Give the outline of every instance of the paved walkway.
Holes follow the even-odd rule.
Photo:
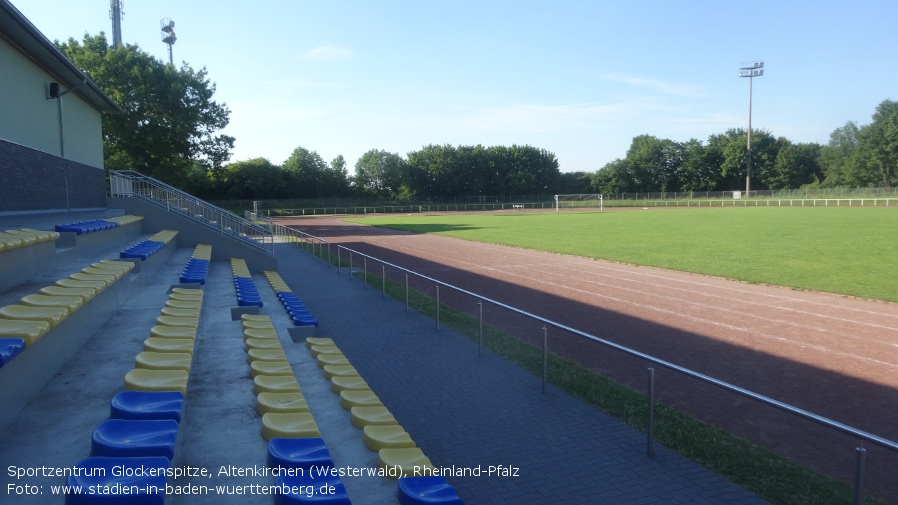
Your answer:
[[[576,503],[691,503],[765,503],[759,498],[706,469],[659,445],[653,458],[645,456],[645,436],[553,387],[543,396],[539,378],[488,352],[479,357],[476,344],[444,327],[436,331],[433,320],[414,312],[406,315],[404,303],[388,298],[382,300],[380,291],[351,278],[345,268],[339,276],[335,268],[289,245],[278,245],[279,272],[321,323],[319,336],[332,337],[367,382],[436,466],[447,469],[447,479],[468,504],[497,503],[535,504]],[[452,474],[480,469],[480,476],[461,476]]]

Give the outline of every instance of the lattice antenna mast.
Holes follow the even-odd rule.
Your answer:
[[[177,37],[174,31],[175,22],[169,18],[163,18],[160,23],[162,41],[168,45],[169,53],[170,65],[173,65],[173,45],[176,41]]]
[[[123,11],[123,0],[110,0],[110,18],[112,21],[113,48],[120,48],[122,44],[122,20],[124,12]]]

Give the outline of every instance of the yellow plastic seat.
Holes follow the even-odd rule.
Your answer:
[[[117,273],[123,275],[133,269],[135,263],[129,262],[113,262],[109,260],[103,260],[94,264],[90,267],[104,270],[108,270],[112,273]]]
[[[270,320],[265,321],[242,320],[242,326],[244,330],[249,329],[269,329],[274,330],[275,328]]]
[[[5,233],[0,233],[0,241],[5,245],[7,249],[13,249],[17,247],[25,247],[26,245],[30,245],[38,241],[36,238],[23,235],[19,235],[7,232]]]
[[[387,408],[383,406],[377,407],[355,407],[350,410],[351,420],[351,424],[357,428],[362,429],[368,425],[391,425],[398,424],[395,418]]]
[[[293,370],[289,363],[286,361],[253,361],[250,365],[250,373],[253,378],[259,375],[280,376],[288,376],[295,377]]]
[[[151,337],[144,340],[144,351],[159,352],[188,353],[192,355],[194,347],[194,340],[190,339],[176,338],[169,338]]]
[[[295,376],[280,376],[258,375],[253,378],[253,392],[257,395],[263,392],[284,393],[302,393]]]
[[[168,297],[169,300],[183,301],[188,302],[201,302],[204,297],[202,293],[198,294],[188,294],[172,292]]]
[[[125,389],[139,391],[180,391],[186,398],[187,390],[188,373],[182,370],[152,370],[140,368],[136,368],[128,372],[125,377]]]
[[[338,394],[345,390],[370,390],[370,388],[366,382],[359,376],[336,376],[330,379],[332,391]]]
[[[309,408],[306,401],[301,393],[290,393],[262,392],[257,395],[257,411],[260,416],[270,412],[282,413],[297,412],[309,412]]]
[[[187,295],[192,296],[195,298],[203,298],[204,294],[204,290],[197,288],[171,288],[171,294]]]
[[[262,435],[265,440],[269,441],[273,438],[320,438],[321,434],[315,421],[311,414],[307,412],[301,412],[281,413],[272,412],[262,415]]]
[[[23,305],[10,305],[0,308],[0,318],[14,320],[25,320],[44,321],[48,323],[50,328],[54,327],[69,315],[68,310],[62,307],[38,307]]]
[[[132,270],[136,263],[129,261],[116,260],[104,259],[94,264],[94,266],[103,267],[118,268],[127,272]]]
[[[45,321],[0,319],[0,337],[7,338],[22,338],[25,342],[26,346],[30,346],[48,332],[50,328],[50,324]]]
[[[58,232],[54,232],[24,228],[20,229],[16,229],[6,230],[5,233],[24,240],[30,237],[34,239],[34,242],[42,242],[52,240],[58,237]],[[56,237],[52,236],[56,233]]]
[[[310,348],[309,348],[312,356],[317,358],[319,355],[323,354],[342,355],[342,353],[338,347],[334,345],[314,345]]]
[[[267,329],[252,328],[243,330],[244,340],[249,338],[266,339],[273,339],[277,340],[277,334],[276,330],[272,329]]]
[[[4,250],[7,250],[25,246],[27,239],[26,237],[18,236],[7,233],[0,233],[0,244],[4,244]]]
[[[335,345],[332,339],[328,338],[320,337],[306,337],[306,347],[310,349],[315,345]]]
[[[96,281],[100,281],[104,283],[107,287],[116,281],[117,279],[114,275],[104,274],[88,274],[79,272],[73,274],[68,277],[73,280]]]
[[[198,317],[186,317],[167,315],[159,315],[156,320],[157,325],[175,327],[180,327],[191,328],[196,330],[199,322]],[[177,309],[180,310],[190,310],[188,309]]]
[[[324,374],[326,379],[331,380],[335,376],[359,376],[358,371],[351,365],[325,365],[323,368]]]
[[[83,302],[87,302],[97,294],[97,289],[92,288],[65,287],[54,285],[44,287],[39,290],[39,294],[51,296],[75,296],[81,298]]]
[[[56,280],[55,285],[63,287],[88,288],[93,288],[98,293],[105,289],[107,285],[103,280],[79,280],[68,278]]]
[[[253,349],[282,349],[280,342],[276,339],[266,338],[245,338],[245,346],[246,350]]]
[[[367,448],[373,451],[378,451],[385,448],[412,448],[417,447],[415,443],[407,432],[399,424],[394,425],[368,425],[363,428],[363,441]]]
[[[192,361],[192,356],[190,353],[145,351],[138,354],[135,359],[135,368],[155,370],[182,370],[189,373]]]
[[[415,447],[413,448],[386,448],[378,450],[378,463],[380,467],[388,477],[396,479],[409,476],[420,475],[424,472],[432,472],[435,470],[431,461],[426,457],[421,449]]]
[[[247,351],[247,362],[250,364],[255,361],[287,361],[287,359],[283,349],[256,349],[254,348]]]
[[[165,307],[169,307],[183,309],[202,309],[202,300],[183,300],[173,299],[169,298],[165,303]]]
[[[355,390],[350,390],[346,389],[339,393],[341,398],[340,401],[341,406],[347,410],[350,410],[354,407],[364,407],[383,406],[383,405],[379,398],[371,389]]]
[[[125,272],[117,269],[103,268],[92,266],[81,269],[81,273],[87,274],[98,275],[106,275],[114,277],[114,279],[117,279],[124,275]]]
[[[197,331],[195,327],[183,326],[177,326],[157,325],[151,328],[150,333],[151,337],[162,338],[188,339],[195,340]]]
[[[255,321],[257,322],[262,321],[266,321],[271,322],[270,316],[262,314],[241,314],[241,322],[248,321]]]
[[[340,354],[320,354],[316,359],[319,368],[323,368],[329,365],[352,365],[349,361],[344,355]]]
[[[200,309],[182,309],[170,307],[164,307],[161,311],[161,315],[177,317],[200,318]]]
[[[82,297],[66,296],[57,296],[38,294],[32,294],[21,298],[21,304],[30,306],[41,307],[58,307],[65,308],[70,315],[84,303]]]

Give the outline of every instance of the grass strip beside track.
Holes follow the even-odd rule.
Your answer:
[[[457,214],[433,215],[391,215],[382,217],[346,219],[352,222],[421,233],[428,233],[476,241],[724,277],[738,280],[898,302],[898,283],[884,281],[885,276],[898,269],[894,230],[898,230],[898,207],[736,207],[732,208],[663,209],[593,212]]]

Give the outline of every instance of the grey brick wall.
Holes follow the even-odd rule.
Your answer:
[[[104,170],[68,160],[16,144],[0,140],[0,211],[15,211],[106,207],[106,187]]]

